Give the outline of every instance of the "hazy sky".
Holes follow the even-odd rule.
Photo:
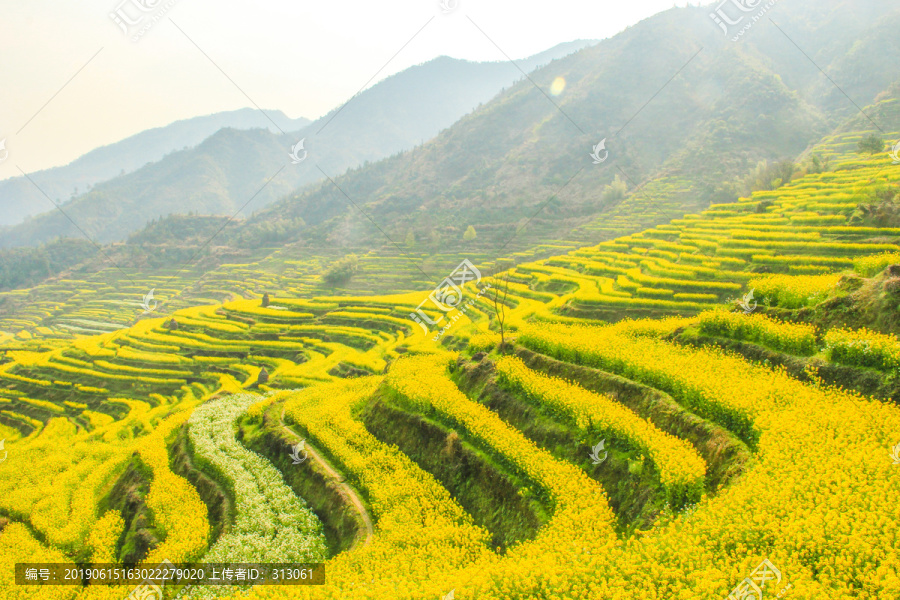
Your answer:
[[[27,172],[67,163],[94,148],[179,119],[249,106],[251,102],[198,50],[197,45],[260,107],[281,110],[291,117],[317,118],[350,98],[374,75],[373,83],[408,67],[444,55],[478,61],[501,60],[505,58],[466,17],[470,17],[509,56],[520,59],[569,40],[608,37],[650,15],[686,2],[667,0],[554,0],[550,2],[518,2],[507,0],[443,0],[456,8],[444,15],[439,0],[344,1],[276,0],[253,2],[198,0],[0,0],[0,140],[6,139],[8,159],[0,163],[0,179],[19,174],[16,164]],[[151,22],[150,15],[165,13],[137,42],[130,40],[109,15],[117,11],[124,20]],[[132,37],[142,26],[130,26]],[[144,14],[139,6],[153,8]]]

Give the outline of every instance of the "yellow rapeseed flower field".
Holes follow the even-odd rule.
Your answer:
[[[804,357],[818,354],[821,341],[829,359],[892,383],[900,366],[897,338],[868,330],[820,330],[759,315],[709,310],[751,289],[775,308],[812,307],[834,290],[846,268],[873,277],[897,259],[899,228],[851,226],[846,219],[866,185],[896,180],[885,156],[841,159],[840,168],[607,241],[509,270],[505,347],[499,349],[498,317],[488,295],[481,295],[463,317],[427,308],[429,318],[451,323],[439,343],[409,317],[428,296],[428,290],[382,296],[309,298],[246,265],[223,265],[225,276],[209,280],[241,298],[223,303],[138,316],[111,307],[136,290],[85,303],[70,324],[110,323],[123,329],[95,336],[44,326],[67,313],[62,301],[33,302],[19,322],[21,331],[0,331],[0,599],[123,600],[132,590],[97,586],[38,588],[12,585],[12,564],[25,561],[113,560],[127,516],[108,509],[105,499],[128,465],[136,461],[147,479],[146,516],[160,540],[144,559],[150,564],[225,555],[211,553],[209,510],[192,484],[170,470],[173,437],[190,418],[218,409],[229,417],[216,420],[205,451],[240,454],[245,476],[267,466],[263,481],[246,476],[260,494],[243,494],[299,506],[273,465],[241,447],[242,432],[282,415],[357,493],[374,526],[370,537],[327,559],[325,586],[257,586],[240,596],[261,599],[722,600],[766,558],[782,574],[764,598],[898,600],[900,598],[900,466],[892,456],[900,443],[900,409],[820,382],[802,383],[789,374],[720,350],[668,342],[676,331],[699,328],[702,334],[740,339]],[[355,415],[372,397],[441,423],[499,463],[546,503],[548,521],[532,538],[516,543],[502,554],[491,547],[491,533],[478,525],[448,490],[399,448],[378,440]],[[511,386],[554,419],[634,445],[653,463],[671,502],[648,530],[618,535],[617,494],[634,492],[627,479],[612,490],[531,440],[457,385],[448,366],[477,352],[491,353],[502,386]],[[697,427],[680,438],[666,434],[610,397],[528,367],[503,353],[515,344],[563,361],[599,369],[669,393]],[[736,476],[702,494],[706,465],[693,444],[730,467],[731,452],[741,455]],[[281,389],[245,411],[251,418],[235,422],[248,399],[228,395]],[[224,544],[229,556],[260,555],[251,541]],[[84,298],[107,284],[60,279]],[[253,286],[268,286],[272,304],[263,308]],[[280,539],[299,539],[290,527],[274,527]],[[474,281],[463,287],[467,300],[478,294]],[[264,366],[270,377],[262,387],[254,383]]]
[[[680,506],[685,503],[698,500],[702,493],[706,464],[696,451],[688,442],[661,431],[648,420],[642,419],[611,397],[591,392],[579,386],[556,377],[545,376],[530,369],[518,358],[506,356],[497,361],[496,369],[502,380],[540,402],[545,403],[567,420],[573,420],[579,428],[596,433],[607,434],[625,440],[648,454],[660,471],[661,481],[666,488],[670,503]]]

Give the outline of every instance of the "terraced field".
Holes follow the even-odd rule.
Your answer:
[[[399,250],[389,244],[375,251],[360,250],[358,273],[351,281],[334,289],[322,283],[321,276],[326,267],[344,254],[353,253],[354,248],[341,248],[328,255],[311,254],[304,248],[289,247],[261,253],[259,259],[225,264],[208,271],[196,265],[176,265],[166,269],[141,270],[112,265],[101,259],[91,272],[77,273],[28,289],[0,292],[0,332],[13,332],[21,347],[52,347],[60,341],[80,336],[103,333],[127,327],[143,318],[171,314],[182,308],[239,299],[259,299],[265,294],[286,297],[307,297],[326,294],[363,295],[419,291],[430,284],[425,275],[448,271],[465,258],[476,261],[485,269],[492,268],[496,261],[487,249],[433,256],[425,253]],[[523,252],[510,252],[498,262],[521,261],[555,254],[578,246],[578,242],[568,241],[535,245]],[[142,305],[151,289],[153,293],[146,306]],[[410,266],[420,264],[422,270]]]
[[[574,243],[547,244],[495,278],[487,256],[468,257],[485,276],[464,286],[467,310],[441,312],[411,275],[384,284],[400,293],[317,289],[320,263],[220,267],[196,288],[209,302],[193,304],[179,283],[156,281],[166,311],[135,321],[134,308],[102,308],[102,303],[147,293],[124,285],[103,295],[107,270],[89,281],[55,283],[57,298],[5,321],[0,375],[0,431],[8,458],[0,463],[0,596],[12,598],[125,598],[130,588],[14,586],[11,564],[42,559],[58,562],[324,561],[325,586],[259,586],[242,592],[246,598],[404,598],[553,599],[724,598],[766,560],[776,569],[764,583],[766,597],[889,599],[900,597],[897,554],[900,537],[900,474],[889,453],[900,441],[897,378],[900,343],[887,327],[815,322],[816,308],[877,288],[879,301],[898,306],[900,228],[851,225],[849,218],[868,189],[898,184],[900,173],[885,154],[869,159],[836,156],[832,171],[800,178],[786,186],[564,254]],[[399,271],[396,264],[376,254],[362,260],[363,282],[383,281]],[[502,341],[492,296],[508,285]],[[223,589],[166,590],[166,597],[219,597]],[[22,469],[42,474],[23,483]],[[594,225],[611,233],[624,224]],[[300,440],[309,456],[296,461]]]
[[[623,310],[629,315],[690,314],[742,296],[749,289],[757,289],[756,300],[795,309],[817,293],[833,286],[837,278],[782,279],[778,275],[823,275],[853,268],[856,257],[900,252],[900,228],[851,226],[847,219],[860,202],[865,188],[897,184],[897,171],[889,160],[846,159],[838,163],[834,172],[807,176],[774,191],[757,192],[735,204],[715,205],[696,215],[686,215],[667,224],[542,261],[517,266],[511,273],[514,283],[536,289],[556,285],[571,289],[553,308],[556,314],[583,318],[616,320]],[[796,300],[783,291],[780,302],[774,291],[801,284],[805,286]]]

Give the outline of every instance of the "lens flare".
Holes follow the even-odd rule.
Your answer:
[[[551,85],[550,91],[553,96],[559,96],[564,90],[566,86],[566,79],[562,77],[558,77],[554,79]]]

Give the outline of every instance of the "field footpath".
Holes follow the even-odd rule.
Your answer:
[[[369,544],[374,534],[373,522],[361,499],[357,493],[345,480],[307,441],[305,447],[311,459],[320,465],[335,481],[343,494],[347,497],[351,504],[361,516],[365,525],[366,531],[366,535],[363,541],[364,546]],[[294,436],[299,440],[303,439],[300,435],[289,427],[285,422],[285,409],[282,407],[280,418],[282,428]],[[358,539],[351,548],[355,548],[359,542]]]

